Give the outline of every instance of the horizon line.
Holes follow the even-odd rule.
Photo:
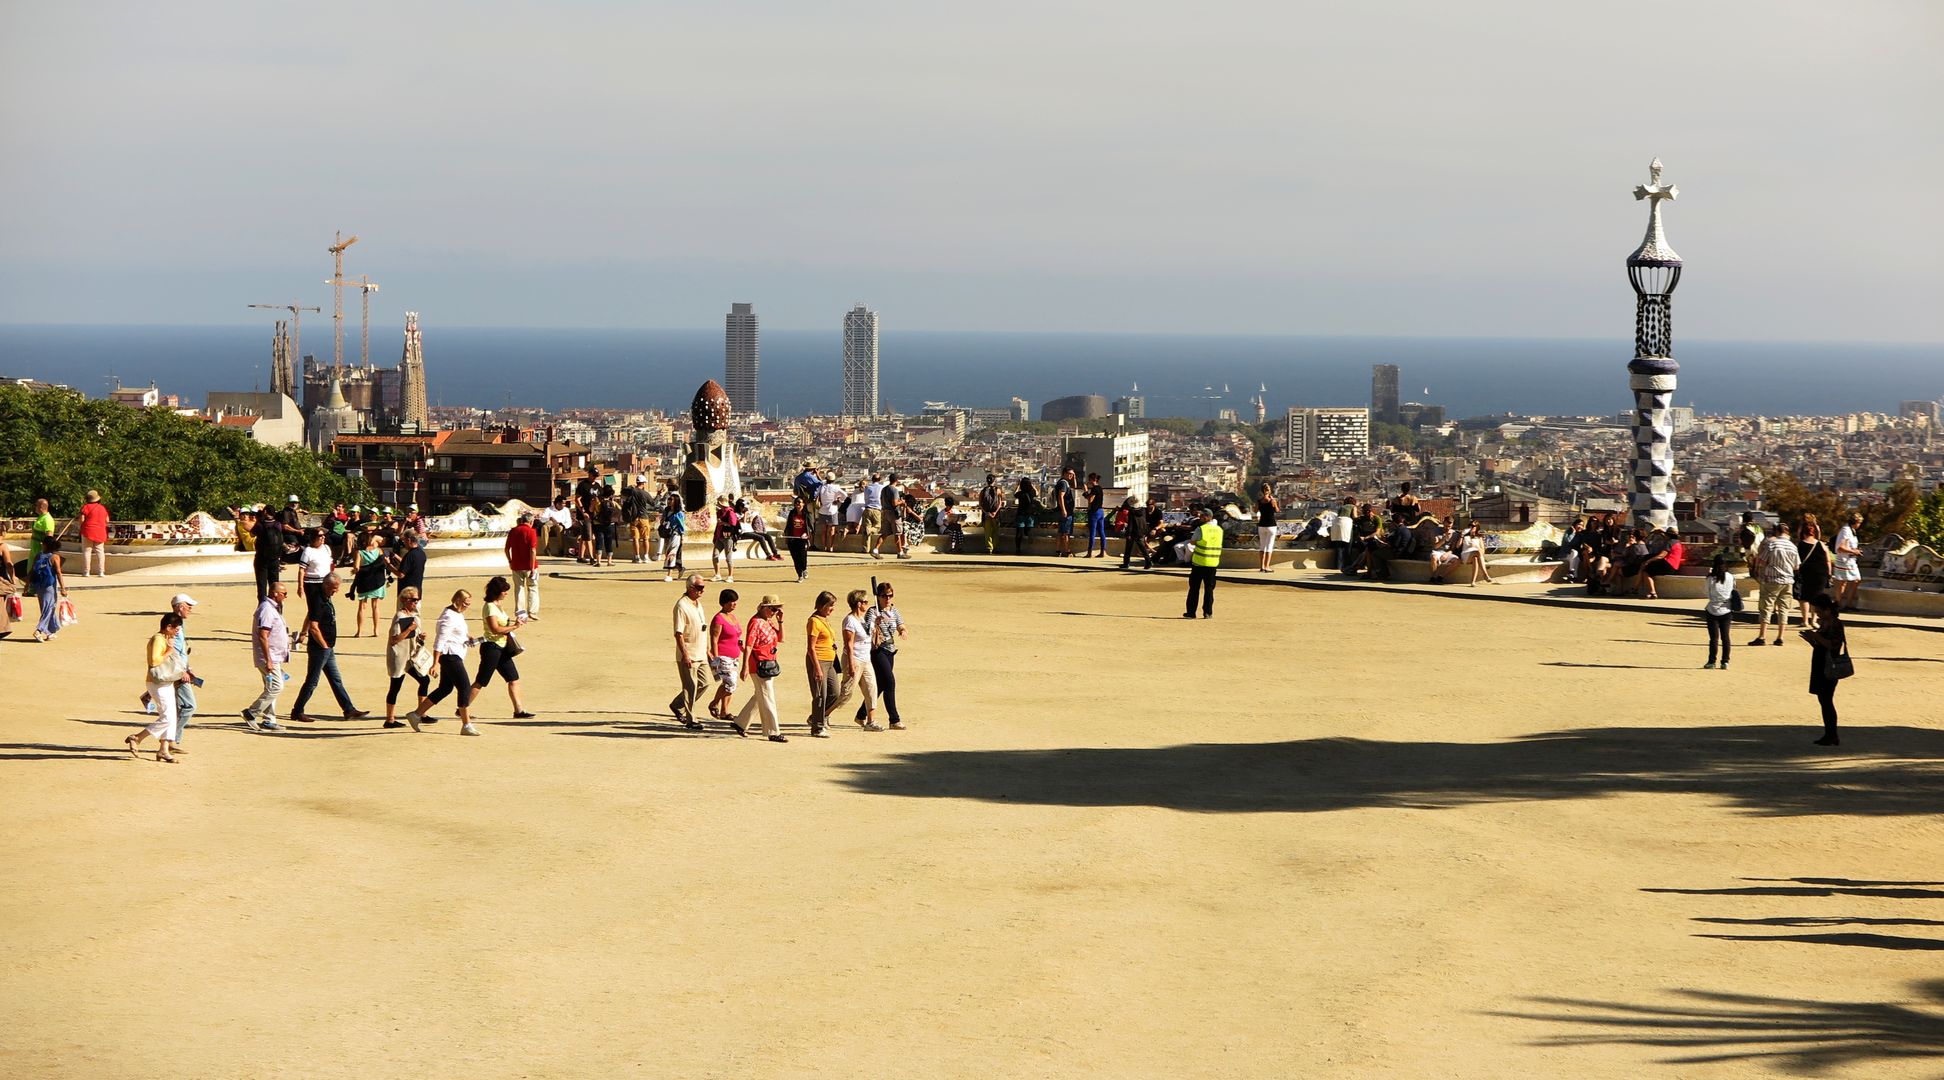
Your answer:
[[[1024,335],[1047,336],[1101,336],[1181,338],[1360,340],[1422,340],[1568,342],[1625,340],[1629,335],[1542,335],[1451,333],[1324,333],[1285,331],[1052,329],[1019,330],[924,327],[896,330],[905,334]],[[253,322],[172,323],[168,322],[20,322],[0,320],[0,329],[226,329],[258,326]],[[444,324],[444,329],[479,330],[716,333],[722,328],[713,326],[672,326],[488,324]],[[1795,345],[1860,345],[1922,348],[1944,346],[1944,340],[1782,338],[1756,338],[1691,336],[1683,340],[1713,343]],[[841,337],[842,327],[838,326],[775,326],[766,329],[791,333],[829,333]]]

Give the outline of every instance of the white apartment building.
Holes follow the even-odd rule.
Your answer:
[[[1308,465],[1331,461],[1368,457],[1370,448],[1370,410],[1366,407],[1290,407],[1286,420],[1286,455],[1293,462]]]
[[[1121,498],[1131,495],[1146,501],[1149,488],[1149,435],[1145,432],[1138,433],[1069,437],[1062,439],[1062,459],[1064,466],[1074,468],[1078,480],[1090,473],[1099,473],[1104,488],[1122,493]]]

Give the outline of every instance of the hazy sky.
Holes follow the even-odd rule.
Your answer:
[[[881,310],[887,337],[901,328],[1628,337],[1632,307],[1622,264],[1646,221],[1630,192],[1657,154],[1683,193],[1667,212],[1669,239],[1689,264],[1675,306],[1676,337],[1944,341],[1944,212],[1937,191],[1944,168],[1944,4],[1867,2],[1387,3],[610,3],[40,4],[0,2],[0,321],[224,323],[255,320],[244,303],[296,299],[326,307],[331,231],[360,234],[345,267],[381,283],[373,314],[388,343],[407,307],[435,325],[719,326],[731,300],[753,300],[768,327],[831,327],[859,299]]]

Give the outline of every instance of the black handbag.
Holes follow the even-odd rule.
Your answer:
[[[1853,662],[1848,652],[1846,639],[1839,652],[1828,656],[1825,661],[1824,674],[1828,681],[1839,681],[1853,676],[1854,672]]]
[[[773,660],[758,660],[756,668],[756,672],[759,677],[772,679],[778,677],[781,672],[780,662]]]
[[[524,652],[524,648],[518,641],[516,636],[509,632],[502,648],[502,657],[511,658],[519,656]]]

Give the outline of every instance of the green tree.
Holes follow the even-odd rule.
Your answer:
[[[1899,533],[1906,538],[1914,540],[1935,550],[1944,549],[1944,487],[1938,487],[1917,501],[1906,516]]]
[[[1900,532],[1909,528],[1908,521],[1920,506],[1917,490],[1909,480],[1903,478],[1892,484],[1881,499],[1865,499],[1851,503],[1835,490],[1827,488],[1811,489],[1792,473],[1782,468],[1760,472],[1759,485],[1765,509],[1793,524],[1808,514],[1814,514],[1827,537],[1831,536],[1852,511],[1862,512],[1864,520],[1859,541],[1870,542],[1890,532]]]
[[[71,391],[44,391],[0,385],[0,445],[9,448],[0,458],[0,514],[27,514],[36,498],[46,497],[57,516],[76,514],[87,490],[98,489],[118,520],[176,520],[198,510],[212,512],[245,502],[278,501],[294,493],[309,507],[370,500],[368,488],[332,472],[325,457],[300,449],[261,446],[241,432],[183,416],[164,408],[132,409],[107,400],[88,400]]]

